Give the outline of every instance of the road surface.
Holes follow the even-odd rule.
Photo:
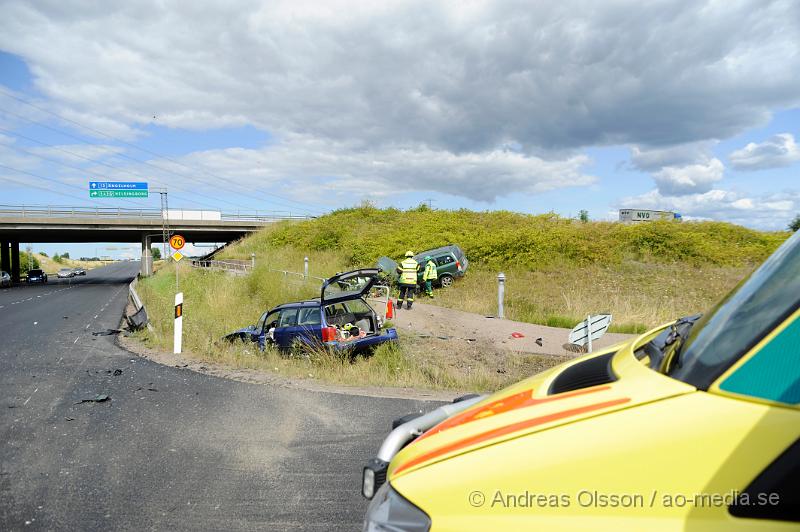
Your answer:
[[[417,401],[349,396],[242,383],[157,364],[137,357],[115,345],[112,337],[92,334],[117,327],[127,299],[127,285],[139,269],[138,262],[122,262],[89,272],[86,276],[39,285],[0,290],[0,530],[358,530],[367,504],[359,494],[361,465],[376,452],[392,418],[433,405]],[[78,402],[108,394],[106,402]]]

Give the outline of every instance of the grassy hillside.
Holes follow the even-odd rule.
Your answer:
[[[449,291],[438,291],[434,303],[485,314],[496,314],[496,273],[501,270],[507,274],[506,314],[510,319],[570,328],[590,313],[609,312],[615,316],[612,331],[637,332],[680,316],[705,310],[762,261],[790,235],[785,232],[761,232],[722,222],[659,222],[628,225],[609,222],[581,222],[552,215],[529,215],[507,212],[444,211],[421,208],[409,211],[383,210],[366,206],[338,211],[316,219],[298,223],[282,223],[247,238],[225,250],[224,258],[246,258],[256,252],[258,264],[268,264],[273,268],[301,271],[303,255],[310,256],[312,273],[323,277],[351,267],[373,265],[379,256],[388,255],[399,259],[407,249],[419,251],[449,243],[459,243],[470,260],[470,271],[466,278]]]
[[[364,207],[342,210],[307,222],[278,224],[228,247],[221,257],[247,259],[255,252],[257,271],[242,277],[181,267],[181,290],[185,295],[185,350],[193,357],[234,366],[264,368],[297,377],[313,377],[339,383],[489,390],[513,382],[558,361],[530,355],[491,352],[485,345],[471,348],[438,345],[404,333],[397,348],[380,348],[373,357],[352,363],[317,352],[302,358],[283,358],[272,351],[257,354],[251,347],[222,345],[218,339],[229,331],[256,322],[262,312],[278,304],[318,295],[320,285],[312,279],[307,282],[269,270],[303,271],[303,257],[310,257],[310,275],[324,277],[357,266],[372,266],[381,254],[400,258],[407,249],[419,251],[451,242],[461,244],[470,260],[469,274],[448,290],[437,290],[433,303],[488,315],[497,313],[496,276],[500,269],[507,274],[506,316],[510,319],[570,328],[590,313],[613,313],[612,332],[638,332],[673,319],[707,309],[786,239],[789,233],[763,233],[724,223],[656,223],[629,225],[604,222],[581,223],[551,215],[529,216],[505,212],[434,211],[419,209],[405,212]],[[175,267],[172,263],[139,285],[155,330],[139,333],[149,345],[170,349]]]
[[[400,257],[409,249],[416,251],[458,242],[472,262],[494,268],[518,267],[530,270],[556,266],[619,265],[629,261],[699,265],[738,266],[752,265],[763,261],[790,234],[785,232],[765,233],[722,222],[657,222],[627,225],[609,222],[581,222],[552,215],[528,215],[501,211],[487,212],[430,210],[424,207],[409,211],[363,207],[339,210],[317,219],[299,223],[285,223],[247,239],[227,252],[227,256],[245,256],[272,248],[289,246],[308,251],[336,251],[350,265],[372,264],[381,255]]]

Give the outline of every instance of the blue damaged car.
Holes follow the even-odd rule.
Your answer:
[[[283,304],[263,313],[257,324],[237,330],[225,336],[228,341],[241,341],[257,343],[262,350],[268,345],[273,345],[285,352],[297,345],[322,346],[355,354],[367,351],[385,342],[397,341],[397,333],[395,328],[382,329],[382,317],[377,314],[365,299],[378,278],[378,269],[362,269],[339,274],[323,282],[320,298]]]

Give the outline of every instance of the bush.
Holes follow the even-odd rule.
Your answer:
[[[299,250],[339,252],[350,266],[372,265],[380,256],[401,257],[407,249],[419,251],[451,243],[460,244],[470,260],[491,267],[507,267],[511,265],[531,269],[568,265],[584,266],[592,264],[617,265],[629,260],[660,263],[684,262],[695,265],[706,264],[735,266],[760,263],[789,236],[786,232],[761,232],[722,222],[676,222],[670,221],[630,224],[570,220],[554,214],[531,215],[501,211],[488,212],[431,210],[426,206],[405,211],[364,206],[339,210],[312,220],[301,222],[283,222],[246,239],[230,253],[247,257],[249,253],[271,248],[291,247]]]
[[[20,270],[22,275],[26,275],[29,270],[40,268],[40,264],[38,260],[35,255],[30,252],[20,252]]]

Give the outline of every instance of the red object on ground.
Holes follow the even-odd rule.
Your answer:
[[[514,332],[510,335],[514,338],[524,338],[524,334],[518,332]]]
[[[394,314],[393,309],[393,303],[391,299],[388,299],[387,303],[386,318],[387,319],[392,319]]]

